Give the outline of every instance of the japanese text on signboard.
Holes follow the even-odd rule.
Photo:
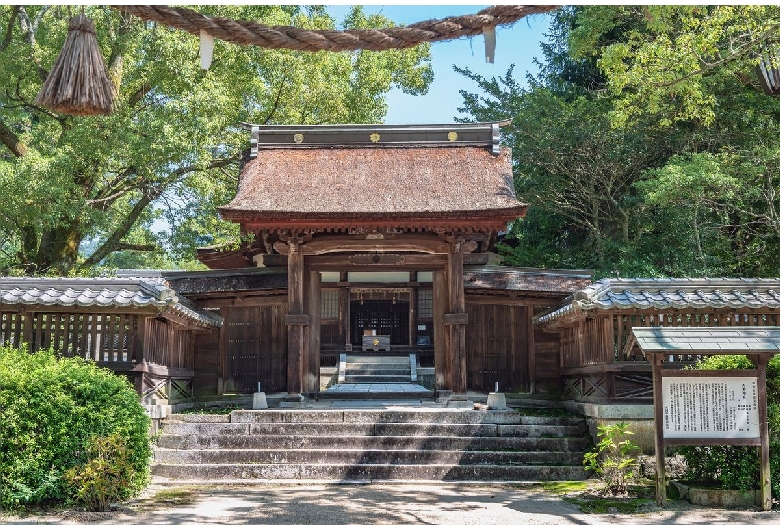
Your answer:
[[[757,377],[664,377],[663,382],[663,433],[665,438],[709,438],[714,439],[759,438]]]

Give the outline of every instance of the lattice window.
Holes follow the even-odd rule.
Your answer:
[[[336,290],[323,290],[321,294],[321,319],[337,319],[339,316],[339,292]]]
[[[428,289],[420,289],[418,292],[418,318],[433,318],[433,294],[432,290]]]

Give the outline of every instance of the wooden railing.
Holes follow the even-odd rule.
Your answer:
[[[723,326],[777,326],[779,318],[776,313],[720,313],[703,311],[687,313],[663,312],[607,315],[574,323],[571,327],[565,328],[560,333],[561,366],[560,370],[562,398],[598,403],[625,402],[651,403],[653,398],[651,366],[643,357],[638,347],[626,348],[633,327],[671,326],[678,327]],[[678,368],[694,364],[702,357],[697,355],[677,355],[670,358],[669,368]]]
[[[82,314],[66,312],[11,312],[5,311],[0,314],[0,343],[18,347],[23,343],[27,344],[30,351],[36,351],[42,349],[52,349],[55,354],[67,357],[79,357],[95,361],[103,365],[122,364],[134,364],[142,361],[142,350],[140,339],[144,316],[136,314],[108,313],[90,313]]]

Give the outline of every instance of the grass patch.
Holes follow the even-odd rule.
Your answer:
[[[559,494],[566,494],[582,492],[587,490],[591,487],[590,483],[583,481],[561,481],[557,482],[547,482],[542,485],[542,489],[548,492]]]
[[[629,486],[628,493],[624,496],[612,496],[602,494],[603,489],[592,482],[580,481],[549,483],[543,485],[545,490],[561,494],[566,501],[576,505],[583,513],[594,514],[635,514],[647,512],[650,506],[654,505],[655,495],[655,487],[643,484]]]
[[[190,489],[182,488],[172,488],[159,491],[155,493],[151,500],[154,503],[166,504],[174,506],[180,506],[193,504],[197,496],[197,492]]]
[[[578,505],[580,509],[583,513],[594,514],[621,513],[619,514],[634,514],[644,512],[643,508],[649,501],[645,498],[593,498],[589,499],[571,499],[571,501]]]

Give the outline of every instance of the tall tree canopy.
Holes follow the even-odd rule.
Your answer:
[[[456,68],[477,84],[481,92],[462,91],[467,120],[514,119],[505,134],[515,159],[515,179],[518,196],[531,204],[525,219],[515,223],[504,250],[510,263],[528,266],[594,268],[597,274],[694,276],[701,275],[779,275],[780,265],[767,257],[780,251],[778,184],[780,159],[780,101],[761,92],[754,69],[767,36],[777,35],[777,6],[696,8],[688,6],[590,6],[561,9],[554,15],[538,76],[528,78],[527,88],[515,79],[511,70],[505,76],[490,80]]]
[[[104,264],[136,265],[141,262],[129,255],[144,251],[146,263],[167,265],[193,255],[195,246],[222,242],[238,236],[235,226],[219,221],[214,206],[227,203],[235,189],[238,158],[247,141],[239,122],[300,124],[381,122],[386,112],[385,94],[394,86],[412,94],[425,94],[432,78],[428,45],[382,52],[310,53],[236,46],[216,41],[212,68],[202,72],[198,59],[198,39],[184,32],[144,22],[105,7],[86,7],[86,15],[94,20],[110,76],[117,89],[116,111],[108,117],[74,117],[58,115],[32,103],[65,38],[69,17],[75,14],[69,6],[0,6],[0,220],[0,272],[70,274]],[[321,8],[253,5],[205,7],[204,14],[254,20],[270,25],[293,25],[314,28],[335,28],[335,21]],[[379,15],[366,16],[356,7],[343,23],[346,28],[385,27],[392,23]],[[150,227],[160,217],[170,222],[170,232],[156,235]]]

